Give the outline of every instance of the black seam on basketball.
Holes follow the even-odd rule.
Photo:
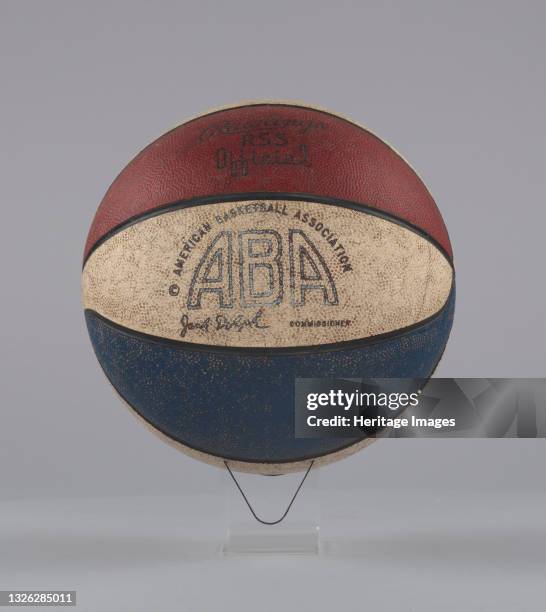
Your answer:
[[[170,346],[179,350],[196,351],[211,353],[225,353],[251,355],[291,355],[357,349],[386,340],[394,339],[427,325],[442,316],[454,291],[454,278],[452,281],[450,291],[444,304],[437,312],[427,318],[406,327],[360,339],[343,341],[329,344],[311,345],[292,347],[244,347],[213,345],[187,342],[170,338],[165,338],[129,328],[110,320],[93,309],[85,309],[85,313],[89,313],[108,326],[126,335],[156,343]]]
[[[134,216],[119,224],[101,236],[91,247],[83,262],[83,269],[94,251],[115,235],[133,225],[162,214],[191,207],[240,201],[265,200],[276,200],[299,201],[343,207],[381,218],[405,228],[417,234],[432,244],[445,258],[453,269],[453,261],[451,257],[438,241],[425,231],[412,223],[370,205],[331,197],[325,197],[304,193],[264,192],[251,192],[249,193],[225,194],[209,196],[203,196],[164,204]]]

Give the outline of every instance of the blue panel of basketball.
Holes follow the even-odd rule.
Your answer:
[[[294,434],[294,383],[296,377],[325,378],[363,377],[428,378],[432,373],[445,347],[452,323],[455,295],[454,287],[442,311],[430,321],[411,330],[377,342],[363,342],[361,347],[312,352],[272,353],[261,355],[234,351],[196,350],[187,345],[180,345],[149,338],[110,324],[91,311],[86,311],[87,326],[98,358],[108,378],[128,404],[157,429],[185,445],[209,454],[235,460],[258,462],[285,462],[320,456],[340,449],[351,443],[351,439],[295,439]]]

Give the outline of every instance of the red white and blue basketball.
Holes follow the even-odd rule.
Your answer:
[[[117,392],[141,418],[192,456],[222,466],[226,460],[235,469],[265,473],[281,473],[306,468],[312,458],[318,464],[334,461],[364,446],[369,440],[296,438],[294,434],[294,383],[296,378],[429,378],[442,355],[452,325],[455,290],[451,245],[441,216],[425,185],[401,156],[371,132],[332,113],[295,104],[254,103],[205,114],[174,129],[148,146],[129,163],[107,191],[91,226],[84,254],[83,287],[86,322],[99,363]]]

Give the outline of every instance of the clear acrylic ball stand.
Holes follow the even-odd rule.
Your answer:
[[[224,492],[226,515],[226,526],[224,542],[221,549],[224,554],[269,554],[273,553],[318,555],[321,549],[320,538],[319,470],[311,469],[288,514],[280,523],[273,525],[262,524],[253,516],[242,495],[228,471],[224,470],[222,485]],[[278,476],[269,476],[241,473],[233,473],[257,516],[263,520],[269,522],[278,520],[283,514],[302,480],[304,473],[300,473]]]

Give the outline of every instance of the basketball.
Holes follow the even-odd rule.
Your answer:
[[[453,323],[455,281],[451,245],[441,214],[423,182],[399,154],[369,130],[331,112],[296,104],[263,102],[244,104],[203,115],[174,128],[141,151],[114,180],[95,214],[85,246],[82,280],[86,324],[98,360],[110,383],[135,414],[166,439],[198,460],[243,471],[276,474],[306,469],[312,459],[317,466],[334,461],[365,447],[373,438],[313,439],[294,437],[294,388],[296,378],[430,378],[442,355]]]

